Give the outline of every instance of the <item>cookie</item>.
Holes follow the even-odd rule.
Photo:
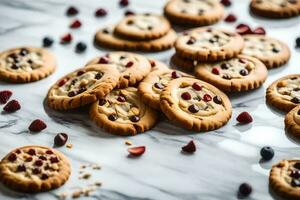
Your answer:
[[[282,78],[272,83],[267,89],[266,95],[266,99],[267,103],[273,106],[282,111],[287,112],[294,108],[295,107],[300,104],[300,74],[292,74],[294,75],[289,75]]]
[[[6,186],[10,188],[19,192],[34,193],[48,191],[59,187],[63,185],[68,179],[70,175],[71,171],[70,164],[66,157],[61,153],[53,149],[47,147],[39,146],[26,146],[15,149],[9,153],[1,160],[0,165],[0,181]]]
[[[101,98],[108,94],[118,83],[120,75],[118,71],[114,65],[105,65],[95,64],[75,71],[70,73],[62,78],[53,85],[49,90],[47,98],[48,104],[51,108],[58,110],[64,110],[77,108],[94,102],[99,98]]]
[[[182,58],[176,54],[175,54],[171,57],[170,61],[171,65],[176,66],[174,67],[180,68],[187,71],[193,71],[195,66],[200,62],[196,60],[191,60]]]
[[[262,62],[257,59],[253,57],[243,55],[239,55],[236,57],[225,61],[210,63],[200,63],[196,66],[194,71],[196,77],[200,79],[211,84],[224,91],[234,92],[245,91],[251,90],[260,87],[264,83],[267,77],[268,73],[266,66]]]
[[[230,118],[232,113],[232,109],[230,101],[225,94],[215,87],[205,82],[192,78],[179,78],[171,81],[163,90],[160,97],[161,99],[161,108],[165,115],[171,120],[187,129],[190,129],[196,131],[208,131],[213,130],[219,128],[227,123]]]
[[[137,92],[137,89],[132,87],[121,89],[115,89],[105,97],[100,99],[91,106],[90,111],[90,118],[100,127],[111,133],[118,135],[135,135],[138,133],[144,132],[148,130],[154,126],[158,118],[157,113],[151,108],[142,102]]]
[[[97,57],[88,62],[86,66],[88,66],[92,64],[113,65],[114,65],[119,72],[120,73],[120,77],[119,82],[117,85],[118,88],[123,88],[136,85],[139,82],[149,73],[151,69],[151,65],[147,59],[143,56],[137,54],[126,52],[111,52],[101,57]]]
[[[288,18],[296,16],[300,14],[300,1],[298,0],[252,0],[250,4],[250,8],[252,12],[253,13],[260,16],[268,18]]]
[[[196,28],[184,33],[180,36],[178,38],[175,43],[176,54],[183,58],[192,60],[203,61],[216,61],[228,59],[234,57],[241,52],[244,46],[244,42],[242,37],[238,34],[224,30],[212,28]]]
[[[300,138],[300,105],[290,111],[285,117],[285,127],[287,131],[288,132],[292,135],[297,138]]]
[[[168,31],[165,35],[157,39],[146,41],[134,41],[127,39],[122,38],[114,34],[114,28],[113,26],[109,26],[102,29],[96,32],[95,38],[95,42],[97,46],[113,49],[119,50],[134,51],[146,51],[151,52],[162,51],[168,49],[172,47],[177,37],[176,32],[172,29]]]
[[[217,22],[222,18],[224,13],[224,7],[220,4],[218,0],[205,0],[201,1],[197,0],[171,0],[165,5],[164,10],[165,15],[172,23],[176,24],[194,26],[204,26],[213,24]]]
[[[151,65],[151,72],[158,70],[165,70],[170,68],[165,64],[157,60],[153,59],[148,59]]]
[[[269,184],[272,190],[279,196],[285,199],[293,200],[297,200],[300,199],[300,160],[282,160],[277,164],[273,166],[270,172],[269,179]]]
[[[262,61],[266,66],[269,69],[278,67],[288,62],[288,61],[290,57],[290,51],[287,45],[280,41],[263,35],[244,35],[243,37],[245,42],[245,46],[242,52],[242,54],[255,57]]]
[[[140,14],[130,15],[121,20],[121,22],[117,24],[114,30],[114,33],[119,36],[122,37],[132,40],[151,40],[159,38],[165,35],[170,30],[171,26],[169,22],[163,17],[158,15],[146,13],[147,14]]]
[[[0,80],[17,83],[23,83],[37,81],[42,79],[53,73],[56,68],[56,62],[54,56],[48,51],[42,48],[30,47],[21,47],[7,50],[0,53]]]
[[[162,91],[168,84],[171,80],[182,77],[192,77],[192,76],[179,71],[172,70],[166,69],[168,70],[157,70],[148,74],[143,81],[139,84],[138,89],[138,91],[144,103],[145,103],[155,109],[160,110],[160,95]]]

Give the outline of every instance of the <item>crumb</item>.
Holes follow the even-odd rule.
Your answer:
[[[93,170],[100,170],[101,168],[101,166],[97,164],[93,164],[92,167]]]
[[[128,140],[125,140],[125,144],[130,146],[131,144],[132,146],[132,142]]]
[[[82,175],[81,178],[82,179],[88,179],[92,176],[90,175],[92,174],[86,173]]]
[[[95,186],[100,187],[102,186],[102,182],[98,181],[97,180],[94,184]]]
[[[73,145],[69,143],[69,144],[66,145],[66,147],[71,149],[73,146]]]
[[[65,200],[67,197],[67,193],[65,192],[61,192],[63,193],[60,193],[56,196],[58,196],[58,199],[63,200]]]
[[[79,198],[81,196],[82,192],[81,190],[76,190],[78,191],[74,191],[72,194],[72,198]]]

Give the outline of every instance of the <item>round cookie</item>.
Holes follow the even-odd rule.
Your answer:
[[[193,71],[194,67],[200,62],[196,60],[191,60],[182,58],[176,54],[175,54],[171,57],[170,62],[171,64],[178,68],[182,68],[184,70],[189,71]]]
[[[208,131],[213,130],[219,128],[227,123],[230,118],[232,113],[232,109],[230,101],[226,95],[218,89],[211,85],[205,82],[192,78],[179,78],[171,81],[166,88],[162,91],[161,96],[161,108],[164,113],[171,120],[181,125],[187,129],[191,129],[195,131]]]
[[[182,77],[192,77],[192,76],[179,71],[172,70],[166,69],[168,70],[157,70],[148,74],[143,81],[139,84],[138,89],[139,94],[140,94],[143,101],[145,103],[155,109],[160,110],[160,95],[162,91],[168,84],[171,80]]]
[[[300,14],[300,1],[298,0],[252,0],[250,4],[250,8],[253,13],[260,16],[268,18],[288,18],[296,16]]]
[[[53,149],[47,147],[39,146],[25,146],[13,150],[2,159],[0,163],[0,181],[6,186],[12,189],[20,192],[33,193],[42,192],[57,188],[63,185],[68,179],[70,175],[71,171],[70,164],[66,157],[61,153]]]
[[[300,199],[300,160],[282,160],[277,164],[273,166],[270,172],[269,179],[269,184],[271,188],[276,194],[285,199],[293,200],[297,200]]]
[[[172,29],[171,29],[163,36],[157,39],[146,41],[134,41],[122,38],[114,34],[114,27],[110,26],[104,28],[97,31],[95,35],[95,42],[98,46],[113,49],[119,50],[134,51],[142,51],[151,52],[162,51],[168,49],[172,47],[177,37],[176,32]]]
[[[280,110],[287,112],[294,108],[295,107],[300,104],[300,74],[292,74],[294,75],[289,75],[282,78],[274,82],[267,88],[266,95],[266,102],[273,106]]]
[[[163,36],[170,30],[171,26],[169,22],[163,17],[158,15],[146,13],[147,14],[140,14],[130,15],[124,18],[120,23],[116,25],[114,32],[117,35],[132,40],[151,40],[159,38]]]
[[[23,83],[37,81],[44,78],[53,73],[56,68],[56,62],[54,56],[48,51],[42,48],[30,47],[21,47],[7,50],[0,53],[0,80],[17,83]]]
[[[241,52],[244,46],[244,42],[242,37],[239,34],[219,29],[211,28],[197,28],[189,31],[178,37],[175,43],[176,54],[183,58],[192,60],[203,61],[216,61],[228,59],[234,57]]]
[[[117,84],[119,80],[119,73],[115,66],[111,65],[103,65],[95,64],[75,71],[70,73],[62,78],[58,81],[49,89],[47,98],[48,104],[51,108],[58,110],[64,110],[77,108],[94,102],[99,98],[101,98],[108,94]]]
[[[165,70],[170,68],[165,64],[157,60],[153,59],[148,59],[151,65],[151,72],[158,70]]]
[[[121,89],[115,89],[109,94],[105,98],[100,99],[91,106],[90,111],[90,118],[100,127],[111,133],[118,135],[136,135],[137,133],[144,132],[148,130],[154,126],[158,118],[157,113],[152,109],[142,102],[137,92],[137,89],[132,87]]]
[[[134,86],[140,81],[149,73],[151,69],[151,65],[148,60],[148,59],[143,56],[137,54],[126,52],[111,52],[101,57],[97,57],[88,62],[86,66],[92,65],[90,64],[114,65],[119,72],[120,73],[120,77],[119,82],[117,85],[118,88],[124,88],[130,86]]]
[[[269,69],[273,68],[278,67],[288,62],[288,61],[290,57],[290,51],[287,45],[280,41],[263,35],[244,35],[243,37],[245,42],[245,46],[242,52],[242,54],[255,57],[262,61],[266,66]]]
[[[165,15],[172,23],[176,24],[196,26],[204,26],[216,23],[218,21],[222,18],[224,13],[224,7],[220,4],[218,0],[201,0],[203,1],[195,0],[171,0],[165,5],[164,10]]]
[[[290,111],[285,117],[285,127],[288,132],[295,137],[300,138],[300,105]]]
[[[264,83],[267,77],[268,73],[267,69],[263,63],[257,59],[253,57],[242,55],[238,55],[237,57],[224,61],[213,63],[200,63],[194,68],[195,76],[199,79],[209,83],[224,91],[234,92],[245,91],[251,90],[260,87]]]

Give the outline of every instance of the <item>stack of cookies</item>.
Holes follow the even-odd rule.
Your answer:
[[[141,14],[131,15],[126,17],[120,21],[117,25],[105,27],[100,29],[95,36],[95,43],[100,46],[120,50],[126,50],[149,51],[160,51],[171,48],[173,44],[176,39],[176,33],[171,27],[170,23],[164,17],[154,14],[145,13],[147,14]]]

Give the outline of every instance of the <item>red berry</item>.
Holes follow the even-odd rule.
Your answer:
[[[4,104],[7,103],[7,102],[12,95],[12,92],[8,90],[2,90],[4,91],[0,91],[0,104]]]
[[[188,144],[182,147],[182,151],[189,153],[194,153],[196,150],[196,146],[193,140],[191,140]]]
[[[213,69],[212,67],[212,73],[218,75],[220,74],[219,69],[214,67]]]
[[[245,124],[250,123],[254,120],[253,119],[249,113],[247,112],[244,112],[240,113],[236,119],[239,123]]]
[[[253,30],[253,34],[264,35],[266,34],[266,32],[264,28],[262,27],[257,27],[257,28]]]
[[[247,34],[252,34],[252,30],[251,29],[248,25],[244,24],[239,24],[236,28],[236,32],[242,35]]]
[[[128,148],[128,153],[129,151],[130,155],[135,156],[139,156],[143,154],[145,152],[146,148],[145,146],[140,146],[136,147]]]
[[[195,82],[192,86],[192,88],[196,90],[197,91],[198,91],[202,90],[202,86],[200,84],[196,83]]]
[[[129,5],[129,0],[120,0],[119,2],[120,6],[125,7]]]
[[[203,99],[206,103],[207,102],[212,100],[212,98],[209,94],[205,94],[203,97]]]
[[[124,66],[127,68],[131,67],[134,63],[131,61],[130,61]]]
[[[103,57],[100,58],[98,62],[100,64],[108,64],[109,62],[108,58],[103,56]]]
[[[102,17],[107,15],[107,11],[105,9],[101,8],[97,9],[95,12],[95,16],[98,17]]]
[[[73,6],[71,6],[67,9],[66,14],[69,16],[73,16],[77,14],[79,13],[77,12],[79,12],[77,8]]]
[[[231,22],[229,23],[234,22],[237,20],[237,19],[235,15],[231,14],[230,14],[223,20],[226,22]]]
[[[4,106],[3,110],[9,113],[15,112],[16,111],[20,109],[21,107],[18,101],[16,100],[12,100],[10,101]]]
[[[174,79],[182,77],[181,76],[181,74],[179,72],[175,71],[174,70],[171,74],[171,77]]]
[[[185,100],[190,100],[191,98],[191,97],[190,93],[186,92],[185,92],[181,94],[181,98]]]
[[[77,28],[81,27],[81,22],[79,20],[75,20],[70,24],[70,28],[76,29]]]
[[[224,5],[226,7],[232,6],[231,5],[231,1],[229,0],[221,0],[220,3]]]
[[[68,77],[67,79],[63,79],[58,82],[58,86],[60,87],[64,85],[68,80]]]
[[[37,119],[33,121],[30,125],[28,129],[33,132],[37,132],[41,131],[47,127],[47,126],[42,120],[38,119]]]
[[[129,10],[128,10],[123,14],[126,16],[135,15],[135,13],[133,11]]]
[[[65,34],[63,37],[62,35],[61,42],[63,44],[70,43],[72,40],[72,35],[69,33]]]
[[[16,154],[15,153],[11,153],[8,157],[8,160],[12,162],[16,160],[17,158]]]

